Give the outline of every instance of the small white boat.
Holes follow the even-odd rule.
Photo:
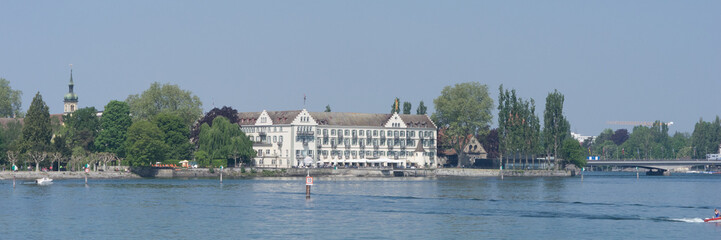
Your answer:
[[[36,179],[36,183],[39,184],[51,184],[53,180],[53,179],[47,177],[43,177],[43,178]]]

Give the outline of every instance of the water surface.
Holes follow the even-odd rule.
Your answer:
[[[663,239],[715,238],[721,234],[721,224],[702,223],[702,218],[711,216],[715,207],[721,207],[721,175],[676,174],[671,176],[642,176],[637,180],[635,173],[587,173],[582,182],[580,177],[568,178],[396,178],[315,178],[311,200],[305,200],[304,178],[225,179],[222,185],[215,179],[187,179],[90,180],[88,186],[81,180],[57,180],[53,185],[43,186],[21,182],[13,189],[11,180],[0,181],[0,204],[3,210],[0,216],[0,235],[2,239],[205,239],[215,238],[226,239],[470,239]]]

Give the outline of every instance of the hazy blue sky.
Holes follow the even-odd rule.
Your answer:
[[[445,86],[462,82],[477,81],[488,85],[492,97],[497,100],[499,84],[516,89],[521,97],[535,99],[541,117],[547,94],[558,88],[566,97],[564,110],[574,131],[586,135],[597,135],[602,129],[625,127],[608,125],[606,121],[674,121],[671,131],[691,132],[699,118],[710,120],[721,112],[721,1],[413,1],[4,1],[0,1],[0,76],[9,80],[13,88],[23,91],[23,109],[27,109],[35,93],[39,91],[53,113],[60,113],[69,78],[69,64],[73,64],[75,85],[81,107],[92,106],[101,109],[111,100],[125,100],[128,95],[142,93],[152,82],[173,83],[200,96],[206,111],[215,106],[231,106],[241,111],[302,109],[304,93],[309,111],[322,111],[328,103],[335,112],[386,113],[395,97],[412,102],[414,111],[421,99],[434,111],[432,102]]]

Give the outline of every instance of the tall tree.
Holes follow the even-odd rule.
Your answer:
[[[418,107],[416,111],[417,113],[417,115],[425,115],[427,112],[427,107],[425,106],[423,101],[421,100]]]
[[[330,105],[327,105],[325,108],[324,112],[331,112],[331,108]]]
[[[394,100],[394,101],[391,107],[391,113],[390,111],[391,115],[393,113],[399,113],[400,111],[400,105],[399,98],[396,97]]]
[[[238,116],[237,111],[231,107],[224,106],[221,108],[214,108],[211,110],[204,116],[193,125],[190,136],[191,142],[197,145],[197,142],[201,127],[205,123],[211,125],[215,118],[219,116],[223,116],[225,118],[231,122],[229,123],[237,124],[239,120]]]
[[[611,136],[613,136],[614,132],[612,129],[608,128],[606,129],[604,129],[594,140],[596,144],[600,145],[604,143],[605,141],[610,140],[611,140]]]
[[[412,106],[413,105],[409,102],[403,102],[403,114],[411,114]]]
[[[239,154],[244,160],[249,160],[256,155],[252,148],[252,144],[241,130],[237,124],[231,124],[229,120],[224,117],[220,116],[214,119],[211,125],[204,123],[201,127],[198,143],[198,150],[208,154],[210,159],[227,159],[235,153]]]
[[[79,146],[86,150],[91,152],[94,151],[95,147],[94,141],[97,136],[100,125],[100,121],[97,116],[97,111],[93,106],[79,109],[71,114],[65,115],[63,117],[66,129],[67,129],[66,134],[70,144],[71,148]]]
[[[0,152],[4,152],[10,150],[17,150],[22,141],[21,141],[23,125],[20,120],[16,119],[12,119],[7,121],[4,126],[0,126]]]
[[[168,148],[164,141],[164,134],[156,125],[148,121],[141,120],[136,122],[135,122],[129,127],[127,135],[127,152],[126,154],[129,164],[135,166],[147,166],[157,161],[160,162],[165,161]]]
[[[617,145],[621,145],[629,138],[629,134],[627,129],[617,129],[613,134],[610,139],[611,140]]]
[[[51,122],[49,114],[49,108],[42,99],[42,97],[38,91],[33,99],[25,118],[22,132],[23,144],[23,149],[27,151],[31,149],[40,152],[44,151],[49,147],[52,134]]]
[[[13,90],[10,86],[10,82],[3,78],[0,78],[0,117],[21,117],[21,111],[20,113],[21,104],[21,100],[22,92],[19,90]]]
[[[498,130],[496,127],[495,129],[491,129],[486,135],[479,139],[484,149],[486,150],[488,159],[495,159],[499,158],[499,151],[498,147],[499,142],[498,135]]]
[[[27,154],[30,160],[35,163],[35,171],[38,172],[40,167],[40,163],[43,162],[46,158],[48,154],[47,152],[31,150],[27,152]]]
[[[623,150],[623,158],[640,159],[646,159],[650,157],[650,151],[652,147],[656,145],[653,141],[653,137],[651,131],[649,127],[639,125],[634,127],[632,132],[629,136],[628,140],[624,142],[621,146]]]
[[[9,162],[11,166],[16,166],[17,161],[18,162],[20,154],[16,151],[7,151],[6,154]],[[14,169],[12,170],[16,170],[18,169]]]
[[[484,135],[489,130],[489,126],[492,121],[491,110],[493,106],[493,101],[489,96],[487,86],[476,82],[469,82],[467,83],[460,83],[453,86],[447,86],[441,91],[441,95],[434,100],[436,112],[431,116],[434,120],[439,128],[445,128],[444,133],[453,149],[459,154],[458,166],[460,167],[465,159],[465,155],[462,150],[473,135]]]
[[[190,159],[190,155],[192,148],[189,138],[190,130],[189,126],[185,124],[181,118],[177,116],[165,113],[157,115],[154,122],[164,134],[164,142],[170,148],[167,157],[170,159],[179,160]]]
[[[131,126],[132,122],[130,115],[128,103],[114,100],[111,101],[105,106],[101,121],[100,131],[95,142],[96,149],[102,152],[108,152],[113,153],[120,157],[125,157],[125,144],[127,137],[127,129]]]
[[[558,150],[562,143],[570,134],[570,125],[563,114],[564,95],[556,90],[552,93],[549,93],[546,99],[546,106],[544,112],[544,130],[543,132],[547,151],[552,151],[554,157],[554,161],[558,162]],[[558,163],[555,168],[559,168]]]
[[[538,117],[535,113],[535,100],[531,99],[528,101],[521,98],[517,97],[515,89],[510,91],[504,90],[502,84],[499,88],[499,107],[498,105],[499,114],[498,118],[499,124],[499,147],[501,155],[506,154],[513,153],[515,163],[516,156],[522,155],[526,159],[527,164],[529,155],[535,156],[538,151],[540,139],[540,122]]]
[[[586,164],[586,159],[584,158],[586,155],[585,149],[581,146],[579,142],[572,138],[568,138],[563,141],[560,153],[560,157],[567,163],[573,164],[579,167],[584,167]]]
[[[129,95],[126,101],[129,104],[131,115],[134,119],[153,120],[155,116],[161,113],[169,113],[181,117],[186,125],[191,125],[202,116],[201,102],[200,99],[189,91],[180,89],[178,85],[166,84],[161,84],[154,81],[149,88],[141,94]]]
[[[678,159],[678,158],[687,157],[679,155],[680,151],[685,148],[690,146],[690,136],[688,133],[684,133],[676,132],[671,138],[670,142],[671,151],[672,153],[671,158]]]
[[[714,153],[718,150],[719,145],[721,142],[721,119],[717,115],[713,122],[706,122],[701,119],[695,125],[694,130],[691,137],[691,145],[693,158],[698,159],[706,158],[705,154]]]

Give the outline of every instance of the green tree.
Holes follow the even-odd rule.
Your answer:
[[[252,142],[247,138],[242,131],[239,136],[235,136],[231,138],[230,156],[234,161],[234,167],[238,167],[238,159],[241,159],[241,162],[250,163],[252,158],[256,157],[256,152],[252,148]]]
[[[0,78],[0,117],[5,117],[9,118],[18,116],[19,118],[22,115],[20,111],[21,105],[21,100],[22,92],[19,90],[13,90],[10,86],[10,82],[3,78]]]
[[[521,98],[517,97],[515,89],[510,91],[504,90],[502,84],[499,88],[499,103],[498,107],[499,113],[498,118],[499,126],[498,131],[499,145],[501,156],[501,160],[503,160],[503,154],[513,153],[515,164],[516,158],[520,153],[525,159],[527,165],[529,154],[535,160],[535,154],[539,152],[540,142],[540,122],[538,117],[535,113],[535,100],[531,99],[528,101]]]
[[[148,121],[142,120],[133,123],[128,129],[126,146],[127,146],[126,156],[129,164],[133,166],[147,166],[155,162],[161,162],[165,160],[168,147],[164,141],[164,134],[156,125]]]
[[[447,86],[441,91],[441,95],[434,100],[434,103],[436,111],[432,116],[438,127],[444,129],[444,133],[447,138],[450,145],[459,155],[458,167],[460,167],[465,158],[462,150],[469,140],[469,136],[476,135],[485,135],[489,128],[492,118],[491,110],[493,106],[493,101],[488,94],[488,87],[477,82],[458,83],[453,87]]]
[[[579,167],[584,167],[586,164],[586,160],[585,156],[587,156],[586,151],[580,144],[579,142],[571,138],[568,138],[563,141],[560,153],[560,157],[564,160],[564,163],[568,163],[573,164]]]
[[[65,132],[68,138],[71,148],[79,146],[89,152],[93,152],[95,148],[94,142],[100,127],[100,121],[97,116],[97,111],[93,106],[79,109],[71,114],[65,115],[63,117],[67,131]]]
[[[49,109],[43,100],[39,92],[37,92],[33,100],[24,119],[24,123],[22,131],[23,147],[24,150],[44,151],[49,147],[52,134],[51,122],[49,114]]]
[[[614,135],[614,131],[612,129],[608,128],[606,129],[605,129],[593,140],[600,145],[601,144],[608,140],[612,140],[612,136]]]
[[[179,160],[190,159],[190,155],[192,147],[189,140],[190,127],[184,123],[180,117],[166,113],[162,113],[157,115],[154,122],[164,134],[164,142],[170,148],[167,157],[170,159]]]
[[[671,137],[670,141],[671,153],[672,153],[671,157],[677,159],[684,157],[686,156],[683,156],[679,155],[680,151],[685,148],[690,147],[690,135],[687,133],[683,133],[677,132]]]
[[[154,81],[149,88],[141,94],[129,95],[126,101],[129,106],[131,115],[134,120],[153,120],[155,116],[161,113],[169,113],[181,117],[186,125],[190,126],[202,116],[201,102],[199,98],[188,91],[180,89],[178,85],[166,84],[161,84]]]
[[[231,124],[227,118],[219,116],[212,120],[212,125],[205,123],[201,126],[198,142],[198,150],[207,153],[210,159],[228,159],[235,155],[242,157],[246,161],[248,161],[255,156],[255,151],[252,150],[252,144],[241,130],[237,124]],[[196,153],[196,160],[198,156]]]
[[[71,156],[72,152],[67,143],[66,137],[62,135],[56,135],[52,140],[52,150],[59,153],[64,157],[66,158]]]
[[[17,150],[19,144],[22,136],[22,132],[23,124],[17,119],[11,119],[6,122],[4,126],[0,125],[0,152],[5,152],[11,150]]]
[[[323,112],[331,112],[331,108],[330,105],[328,105],[325,107],[325,111]]]
[[[211,159],[210,155],[206,152],[202,150],[199,150],[194,153],[195,162],[196,160],[200,166],[209,166],[211,163]]]
[[[701,159],[706,158],[705,154],[714,153],[718,150],[718,147],[721,142],[721,121],[718,115],[713,122],[706,122],[701,119],[695,125],[694,130],[691,137],[691,142],[693,154],[693,158],[697,159]]]
[[[125,102],[113,100],[111,101],[105,106],[103,114],[100,120],[100,130],[95,142],[95,146],[98,151],[114,153],[117,156],[122,158],[125,157],[126,147],[127,132],[132,123],[128,104]]]
[[[391,114],[395,113],[399,113],[400,109],[399,103],[399,98],[396,97],[394,100],[394,101],[391,107],[392,107],[391,110]]]
[[[621,146],[624,152],[623,158],[638,159],[646,159],[650,158],[650,151],[653,147],[658,145],[653,140],[652,130],[648,127],[639,125],[633,128],[632,132],[629,137]]]
[[[546,106],[544,112],[544,128],[543,133],[545,146],[547,153],[552,152],[555,160],[557,161],[558,156],[558,150],[562,143],[570,134],[570,125],[563,114],[564,95],[556,90],[553,93],[549,93],[546,99]],[[556,168],[558,169],[558,164],[556,164]]]
[[[403,102],[403,114],[411,114],[412,106],[413,105],[409,102]]]
[[[425,115],[427,112],[427,107],[425,106],[423,101],[420,101],[419,105],[416,111],[417,113],[417,115]]]

